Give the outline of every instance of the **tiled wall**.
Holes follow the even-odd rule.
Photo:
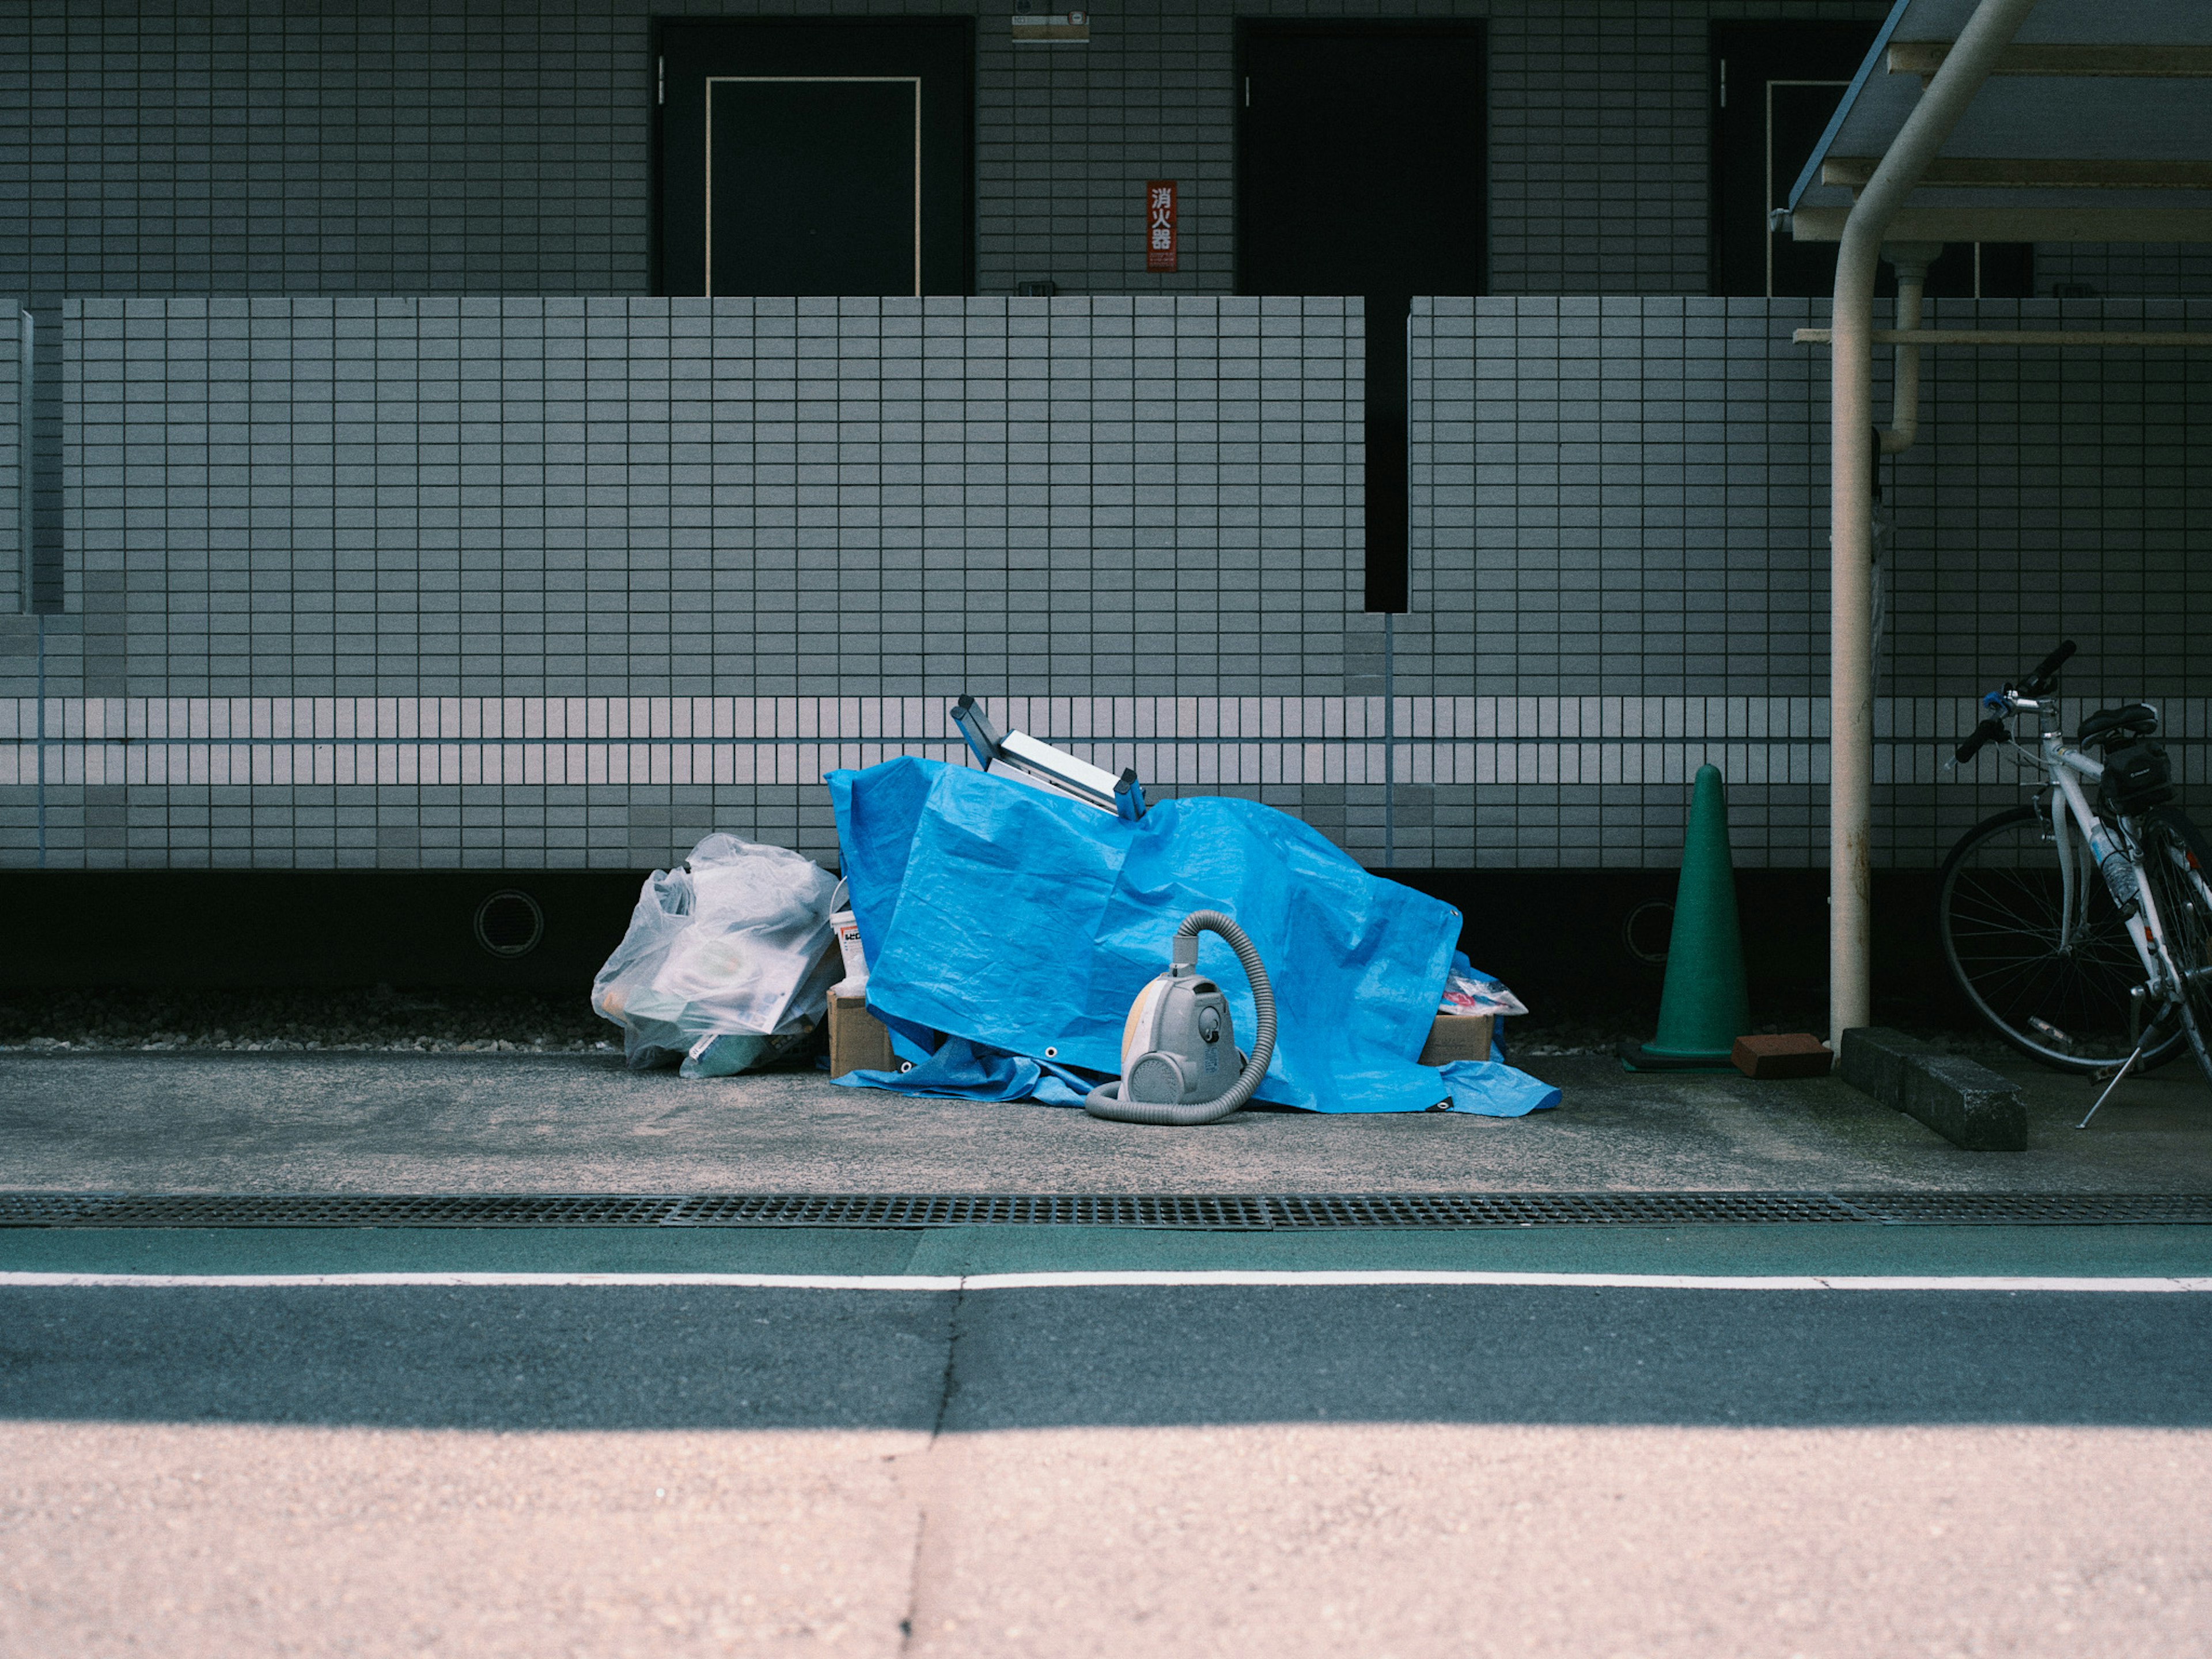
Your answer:
[[[1376,631],[1359,614],[1358,410],[1363,364],[1358,301],[1123,297],[1042,300],[94,300],[68,302],[68,538],[86,586],[83,683],[87,695],[446,696],[1342,694],[1348,653]]]
[[[1921,444],[1892,465],[1897,552],[1884,688],[1912,696],[1991,684],[2038,658],[2061,635],[2076,639],[2082,653],[2069,690],[2158,702],[2212,692],[2212,355],[2202,350],[1935,351],[1929,356]],[[1939,303],[1931,326],[2212,331],[2212,301]]]
[[[1595,298],[1417,301],[1413,326],[1414,612],[1396,624],[1395,684],[1401,691],[1552,697],[1819,697],[1826,689],[1828,383],[1826,348],[1792,344],[1794,328],[1826,323],[1814,302]],[[2166,708],[2186,783],[2197,786],[2212,658],[2196,646],[2212,623],[2212,589],[2200,551],[2212,536],[2212,480],[2198,459],[2212,430],[2212,365],[2200,350],[1942,349],[1927,358],[1920,444],[1884,465],[1886,547],[1878,687],[1886,728],[1877,857],[1902,865],[1932,862],[1975,817],[2020,798],[1986,759],[1969,783],[1933,770],[1937,740],[1966,730],[1971,697],[2023,671],[2063,636],[2081,647],[2063,688],[2071,708],[2144,696]],[[1931,327],[2204,328],[2212,322],[2205,302],[1942,302]],[[1771,854],[1792,842],[1814,862],[1826,834],[1810,793],[1767,795]],[[1678,809],[1669,798],[1624,787],[1589,797],[1626,824],[1658,811],[1662,845]]]
[[[25,583],[27,574],[22,538],[23,517],[18,489],[24,449],[20,419],[20,352],[18,326],[20,301],[0,295],[0,630],[27,609]]]
[[[86,580],[82,635],[50,640],[44,742],[20,649],[1,797],[10,860],[26,861],[41,757],[50,862],[649,862],[712,824],[831,853],[820,768],[900,748],[951,753],[943,706],[963,690],[1164,792],[1233,788],[1299,812],[1372,863],[1664,865],[1680,845],[1685,779],[1708,757],[1729,775],[1738,854],[1746,864],[1818,864],[1825,836],[1825,364],[1790,332],[1819,319],[1808,304],[1669,299],[1422,301],[1413,337],[1415,611],[1393,624],[1387,675],[1353,590],[1357,460],[1339,405],[1357,392],[1356,306],[1194,299],[761,304],[737,301],[90,301],[71,316],[70,549]],[[1890,465],[1879,809],[1886,861],[1929,863],[1972,818],[2015,797],[1985,761],[1972,783],[1938,774],[1942,744],[1969,726],[1971,698],[2069,634],[2083,646],[2069,694],[2163,702],[2189,787],[2200,782],[2212,667],[2189,648],[2209,606],[2186,556],[2212,522],[2212,490],[2185,462],[2212,412],[2207,368],[2191,353],[1937,353],[1920,447]],[[2075,326],[2204,326],[2203,307],[2070,305]],[[1939,323],[2051,323],[2057,307],[1948,304]]]
[[[1812,301],[1595,299],[1418,301],[1412,326],[1414,615],[1400,626],[1398,677],[1407,690],[1457,688],[1527,695],[1814,696],[1825,693],[1826,374],[1817,350],[1788,344],[1791,329],[1816,321]]]
[[[1315,0],[1107,0],[1093,8],[1087,46],[1013,46],[1008,4],[903,0],[778,4],[752,0],[459,0],[434,6],[26,0],[0,15],[0,281],[47,296],[224,293],[613,295],[649,292],[650,20],[680,15],[976,15],[979,289],[988,294],[1047,276],[1073,293],[1225,292],[1232,289],[1234,19],[1427,15],[1489,20],[1491,289],[1497,293],[1697,292],[1705,288],[1709,97],[1705,31],[1711,18],[1878,19],[1881,0],[1431,0],[1416,8]],[[1137,236],[1139,188],[1156,176],[1182,183],[1182,269],[1146,275]]]
[[[40,832],[52,867],[636,868],[670,861],[712,830],[731,830],[835,861],[837,848],[821,775],[905,753],[962,762],[942,698],[51,698],[42,733],[34,699],[0,699],[0,865],[35,864]],[[1135,766],[1155,799],[1195,793],[1255,798],[1301,817],[1370,866],[1665,868],[1680,854],[1691,777],[1710,762],[1729,779],[1731,832],[1739,866],[1804,867],[1825,861],[1826,700],[1742,697],[1217,697],[994,698],[994,718],[1051,739],[1103,767]],[[1887,863],[1927,865],[1975,818],[2018,799],[1992,757],[1966,781],[1943,774],[1941,761],[1975,719],[1972,697],[1881,699],[1877,705],[1877,795]],[[2166,698],[2166,728],[2185,793],[2211,783],[2212,698]]]
[[[2036,291],[2040,295],[2082,297],[2212,296],[2212,244],[2039,244],[2036,252]]]
[[[243,846],[249,859],[329,862],[339,829],[368,823],[380,859],[482,851],[436,839],[445,813],[486,812],[506,858],[635,861],[631,839],[562,842],[562,789],[613,791],[617,826],[640,825],[663,860],[678,790],[728,786],[706,800],[721,825],[829,852],[817,763],[782,744],[743,778],[648,772],[397,773],[377,761],[295,771],[306,735],[352,755],[379,726],[319,727],[330,709],[374,706],[419,736],[459,704],[652,707],[708,698],[724,730],[775,734],[789,709],[924,696],[939,716],[958,694],[1116,700],[1142,743],[1228,698],[1328,699],[1379,679],[1379,623],[1359,613],[1358,421],[1364,326],[1358,301],[1115,296],[1044,301],[93,300],[65,302],[66,550],[83,603],[46,645],[44,731],[28,639],[0,644],[14,705],[1,857],[34,860],[42,801],[47,860],[201,861]],[[1273,796],[1348,834],[1341,758]],[[222,763],[168,769],[167,751],[219,727]],[[1157,786],[1213,780],[1212,756],[1181,769],[1146,767]],[[375,802],[349,817],[336,792],[362,790]],[[245,842],[223,842],[224,810],[243,815]]]
[[[1136,762],[1157,790],[1237,789],[1298,812],[1370,863],[1663,866],[1680,846],[1684,778],[1708,757],[1729,771],[1741,860],[1799,866],[1823,859],[1826,366],[1785,337],[1819,307],[1687,299],[1705,286],[1709,20],[1878,17],[1881,0],[1436,0],[1423,14],[1488,19],[1492,290],[1636,298],[1443,301],[1416,321],[1416,611],[1389,630],[1360,612],[1358,303],[1232,301],[1233,17],[1345,16],[1386,8],[1214,0],[1096,9],[1089,46],[1014,48],[1003,7],[977,12],[979,285],[1051,277],[1075,299],[698,306],[647,299],[651,18],[830,12],[832,7],[699,1],[376,7],[32,0],[0,19],[0,283],[32,296],[67,352],[64,615],[0,617],[0,864],[623,865],[663,861],[711,825],[830,853],[819,768],[878,744],[942,748],[941,700],[973,690],[1103,760]],[[1883,858],[1917,864],[2007,791],[1936,781],[1931,757],[1972,694],[2071,631],[2086,652],[2072,687],[2167,702],[2190,780],[2203,760],[2204,595],[2186,556],[2205,539],[2201,354],[1937,356],[1923,447],[1890,468],[1895,539],[1883,692]],[[2212,270],[2201,249],[2045,250],[2043,274],[2115,294],[2204,292]],[[1183,182],[1183,270],[1141,271],[1133,185],[1162,175]],[[2069,321],[2205,319],[2205,312],[2069,304]],[[967,14],[969,6],[872,0],[836,15]]]
[[[345,293],[642,294],[649,291],[650,26],[656,16],[976,15],[979,289],[990,294],[1045,276],[1073,293],[1225,292],[1233,287],[1234,19],[1415,15],[1486,19],[1489,28],[1491,291],[1498,294],[1699,293],[1706,288],[1709,100],[1706,28],[1712,19],[1879,20],[1878,0],[1436,0],[1414,8],[1307,0],[1158,0],[1096,6],[1087,46],[1013,46],[1007,4],[922,0],[666,0],[551,5],[495,0],[427,7],[333,7],[298,0],[258,5],[31,0],[0,15],[0,86],[22,88],[0,111],[0,283],[38,294]],[[2212,264],[2201,248],[2043,248],[2038,287],[2085,283],[2106,295],[2212,293]],[[1147,275],[1136,238],[1138,185],[1156,176],[1182,182],[1182,270]]]

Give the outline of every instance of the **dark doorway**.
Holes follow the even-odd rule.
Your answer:
[[[1767,212],[1783,204],[1875,38],[1875,24],[1784,23],[1713,24],[1711,33],[1714,106],[1711,162],[1711,291],[1717,295],[1826,297],[1834,293],[1835,245],[1801,242],[1768,229]],[[2027,297],[2033,294],[2033,244],[1953,244],[1930,269],[1926,289],[1930,297]]]
[[[1481,25],[1249,23],[1240,25],[1237,291],[1252,295],[1363,295],[1366,304],[1365,609],[1402,612],[1407,600],[1407,321],[1412,296],[1480,295],[1486,284],[1486,74]]]
[[[659,287],[661,293],[792,295],[965,294],[972,288],[972,23],[955,21],[669,23],[659,30]]]

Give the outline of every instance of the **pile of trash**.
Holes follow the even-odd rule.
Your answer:
[[[888,1030],[894,1066],[848,1071],[838,1082],[916,1094],[1087,1106],[1095,1115],[1158,1122],[1211,1121],[1175,1113],[1218,1101],[1334,1113],[1458,1110],[1510,1117],[1559,1103],[1559,1091],[1507,1066],[1501,1045],[1422,1065],[1434,1028],[1526,1013],[1511,993],[1457,951],[1462,915],[1444,902],[1369,873],[1326,838],[1292,817],[1244,799],[1194,798],[1146,804],[1132,772],[1117,779],[1018,733],[1001,739],[966,699],[957,715],[981,765],[961,768],[911,756],[829,776],[844,880],[794,854],[716,834],[645,884],[627,936],[592,985],[592,1009],[619,1026],[633,1067],[679,1063],[684,1077],[723,1077],[775,1062],[814,1040],[834,985],[866,992],[866,1012]],[[1132,1102],[1161,1115],[1102,1108]]]
[[[822,1025],[830,985],[840,977],[841,961],[831,922],[840,883],[817,865],[795,853],[716,833],[700,842],[681,868],[653,872],[645,883],[624,938],[595,978],[590,998],[593,1011],[622,1028],[628,1066],[639,1071],[678,1062],[684,1078],[726,1077],[775,1062],[809,1041]]]

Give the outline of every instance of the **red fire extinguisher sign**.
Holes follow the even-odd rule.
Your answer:
[[[1175,272],[1177,269],[1176,182],[1170,180],[1150,180],[1146,186],[1146,269],[1149,271]]]

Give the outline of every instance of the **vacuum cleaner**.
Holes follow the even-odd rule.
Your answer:
[[[1187,915],[1173,937],[1170,968],[1141,990],[1127,1017],[1121,1049],[1121,1078],[1091,1090],[1084,1104],[1094,1117],[1141,1124],[1191,1126],[1214,1122],[1247,1104],[1265,1075],[1275,1040],[1275,1008],[1265,968],[1252,941],[1233,921],[1211,909]],[[1249,980],[1258,1018],[1255,1048],[1248,1060],[1238,1054],[1228,1000],[1217,985],[1195,975],[1200,932],[1214,932],[1234,948]]]

